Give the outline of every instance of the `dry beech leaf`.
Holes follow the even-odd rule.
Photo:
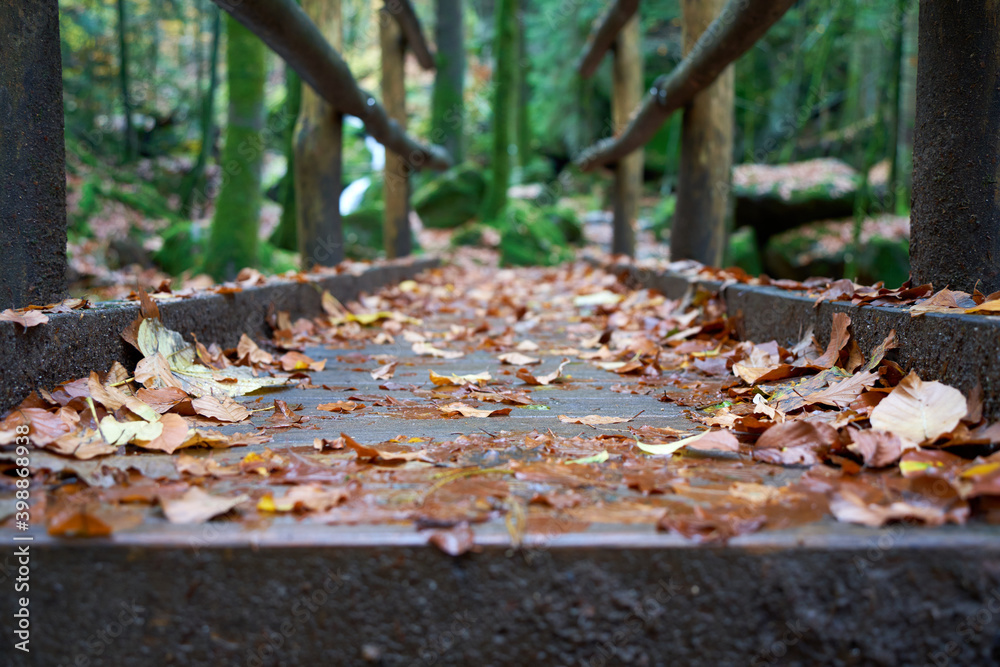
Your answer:
[[[812,364],[824,368],[828,368],[837,365],[841,350],[847,345],[850,338],[848,330],[851,320],[847,314],[842,312],[835,312],[832,317],[830,340],[824,354],[812,361]]]
[[[940,436],[953,430],[968,411],[967,401],[959,390],[938,382],[924,382],[912,371],[872,411],[870,418],[873,428],[894,433],[913,442],[922,443],[935,440]]]
[[[460,402],[455,402],[442,406],[437,409],[446,415],[460,414],[466,417],[484,418],[509,415],[513,408],[487,409],[478,409]]]
[[[263,350],[251,339],[245,333],[242,334],[237,346],[237,356],[240,360],[245,358],[252,364],[269,364],[273,363],[273,355]]]
[[[619,417],[609,416],[589,415],[582,417],[570,417],[566,415],[558,415],[559,421],[563,423],[584,425],[594,427],[600,425],[607,425],[631,422],[636,417]]]
[[[397,361],[393,361],[382,366],[370,372],[372,379],[377,380],[388,380],[392,378],[398,363]]]
[[[160,497],[160,504],[167,519],[173,524],[200,524],[229,511],[241,503],[249,500],[249,496],[225,497],[212,495],[206,492],[199,487],[193,486],[182,495],[174,497]]]
[[[0,315],[0,321],[7,321],[15,323],[26,329],[46,323],[49,321],[48,316],[36,310],[22,311],[16,311],[12,309],[5,309]]]
[[[186,420],[178,414],[168,413],[159,418],[162,429],[161,433],[155,438],[147,441],[137,439],[134,444],[145,449],[160,451],[171,454],[178,449],[185,446],[189,438],[189,428]]]
[[[162,414],[167,412],[174,407],[190,398],[182,389],[175,387],[166,387],[158,389],[148,389],[141,386],[136,393],[136,397],[144,403],[148,405],[158,413]]]
[[[340,504],[350,497],[350,491],[346,488],[325,488],[318,484],[304,484],[292,488],[284,495],[276,498],[270,492],[261,497],[257,505],[258,510],[268,512],[307,512],[311,511],[320,512],[326,511]]]
[[[316,361],[304,354],[294,351],[290,351],[285,354],[278,360],[283,370],[288,372],[295,371],[303,371],[307,370],[320,371],[324,369],[327,360]]]
[[[204,396],[191,401],[192,408],[202,416],[216,419],[220,421],[233,423],[246,420],[251,416],[251,412],[245,407],[228,396],[217,398],[213,396]]]
[[[351,401],[339,401],[331,403],[323,404],[317,406],[317,410],[341,413],[347,413],[361,410],[365,408],[365,404]]]
[[[665,444],[647,444],[636,439],[636,445],[643,451],[649,454],[671,456],[681,449],[687,448],[705,451],[728,451],[735,452],[739,451],[739,443],[731,432],[724,430],[707,430],[698,434]]]
[[[546,386],[558,380],[562,379],[562,374],[563,368],[571,361],[565,357],[554,372],[543,375],[534,376],[528,369],[523,367],[518,369],[516,376],[529,385],[539,385]]]
[[[474,535],[467,521],[462,522],[452,528],[445,530],[433,531],[428,538],[428,542],[447,554],[454,557],[461,555],[474,548]]]
[[[499,355],[498,358],[502,363],[511,365],[522,366],[532,365],[541,363],[541,359],[532,357],[518,352],[513,352]]]
[[[464,353],[457,351],[449,351],[438,348],[426,342],[419,341],[413,343],[412,350],[415,354],[423,356],[431,356],[444,359],[457,359],[463,357]]]
[[[426,450],[412,451],[388,451],[362,445],[345,433],[341,433],[340,437],[346,446],[355,451],[359,459],[377,463],[384,463],[388,464],[401,463],[418,460],[427,460]]]
[[[447,376],[441,375],[430,369],[429,378],[435,386],[462,386],[467,384],[482,385],[492,379],[490,373],[485,371],[477,374],[455,375]]]
[[[862,457],[867,467],[883,467],[895,464],[906,449],[917,449],[917,445],[893,433],[875,430],[856,430],[851,432],[852,443],[847,448]]]

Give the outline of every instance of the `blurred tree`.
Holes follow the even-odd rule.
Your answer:
[[[464,146],[464,106],[463,97],[465,70],[465,48],[462,0],[437,0],[436,5],[437,18],[435,28],[436,47],[436,73],[432,95],[431,118],[431,140],[447,149],[456,164],[463,160]]]
[[[216,93],[218,82],[218,57],[221,28],[221,11],[212,4],[209,10],[212,17],[212,37],[208,69],[208,85],[203,94],[201,112],[201,135],[200,148],[195,165],[186,176],[182,188],[181,214],[185,216],[191,215],[194,195],[202,186],[203,177],[213,143],[214,129],[213,125]]]
[[[223,177],[205,255],[204,269],[218,280],[232,279],[242,268],[256,263],[258,228],[261,199],[261,170],[264,145],[261,131],[264,117],[265,46],[260,40],[228,14],[226,20],[227,44],[226,55],[229,108],[222,162]]]
[[[136,138],[133,126],[132,110],[132,101],[130,91],[129,62],[126,36],[127,32],[127,21],[126,0],[117,0],[118,24],[119,64],[119,78],[124,117],[123,157],[126,162],[130,162],[136,155]]]
[[[493,122],[492,175],[483,214],[485,220],[490,221],[499,219],[506,205],[511,169],[511,148],[510,135],[512,115],[516,113],[517,55],[517,29],[516,0],[498,0],[496,7],[496,34],[493,44],[494,51],[493,92]]]

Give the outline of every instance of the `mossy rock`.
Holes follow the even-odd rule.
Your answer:
[[[345,254],[348,258],[356,260],[374,260],[380,256],[383,250],[383,208],[376,206],[364,206],[342,218],[342,226],[345,249]]]
[[[463,246],[480,246],[485,245],[484,233],[489,227],[483,223],[475,222],[469,222],[456,229],[451,238],[451,245],[456,247]]]
[[[558,226],[567,242],[572,245],[582,245],[584,241],[583,226],[576,213],[571,207],[563,205],[556,205],[556,206],[544,208],[542,212],[546,216]]]
[[[419,188],[414,194],[412,200],[413,207],[420,217],[425,227],[450,229],[455,228],[476,217],[485,196],[487,184],[479,166],[466,163],[452,168]]]
[[[189,220],[173,224],[162,233],[163,245],[152,257],[153,261],[164,271],[175,276],[197,267],[202,249],[198,232]]]
[[[504,266],[550,266],[569,261],[573,258],[573,252],[569,249],[567,239],[560,226],[545,210],[522,202],[509,202],[502,221],[496,224],[500,234],[500,263]]]

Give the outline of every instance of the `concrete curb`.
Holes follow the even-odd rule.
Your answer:
[[[0,414],[15,406],[37,387],[50,388],[58,383],[86,376],[91,370],[106,371],[116,360],[128,366],[139,361],[138,353],[121,339],[120,333],[140,312],[135,302],[107,302],[87,310],[51,315],[48,323],[25,330],[11,322],[0,322]],[[292,318],[314,316],[321,313],[321,294],[325,289],[341,301],[353,300],[362,292],[372,292],[386,285],[402,281],[441,263],[438,258],[408,258],[374,265],[360,272],[318,276],[305,283],[286,280],[225,295],[210,294],[159,304],[164,324],[189,338],[193,335],[206,344],[214,342],[226,347],[235,346],[243,332],[257,339],[271,336],[266,317],[271,309],[288,311]]]
[[[850,315],[852,334],[867,357],[885,338],[894,329],[900,346],[886,355],[906,370],[915,370],[924,380],[935,380],[954,386],[967,395],[979,384],[983,391],[983,415],[992,419],[1000,418],[1000,318],[974,315],[930,313],[914,318],[903,308],[864,305],[858,306],[843,301],[814,304],[813,298],[778,288],[697,280],[677,274],[650,270],[627,264],[613,264],[606,269],[631,285],[654,289],[673,299],[681,298],[692,290],[721,291],[730,316],[738,318],[737,331],[742,339],[765,342],[773,339],[786,346],[794,345],[811,326],[822,345],[829,341],[832,313],[841,312]]]

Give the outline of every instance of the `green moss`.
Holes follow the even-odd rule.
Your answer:
[[[651,218],[651,229],[655,237],[658,241],[665,242],[669,241],[670,231],[676,206],[676,199],[674,195],[669,195],[660,200],[650,214]]]
[[[573,253],[568,247],[568,242],[560,226],[545,210],[522,201],[510,201],[507,206],[501,222],[495,224],[500,233],[500,264],[506,266],[526,266],[530,265],[549,266],[568,261],[573,258]]]
[[[762,263],[754,229],[750,227],[742,227],[730,235],[725,264],[729,266],[737,266],[753,276],[760,275],[763,271]]]
[[[261,41],[233,18],[226,15],[229,98],[229,115],[222,160],[223,182],[217,202],[205,256],[204,269],[218,280],[232,279],[242,267],[255,265],[257,261],[258,230],[261,194],[261,166],[263,154],[263,140],[261,133],[264,112],[265,48]]]
[[[426,227],[433,228],[455,228],[476,217],[481,206],[486,189],[486,182],[477,166],[470,164],[456,166],[420,187],[412,196],[412,205]]]

